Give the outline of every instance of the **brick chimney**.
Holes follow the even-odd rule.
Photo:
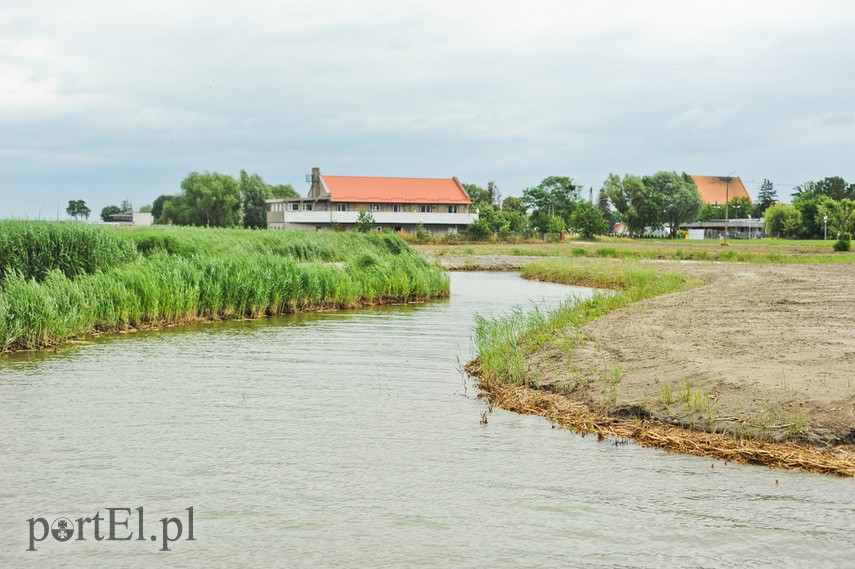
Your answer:
[[[313,167],[311,175],[311,185],[309,195],[308,197],[313,198],[319,198],[323,197],[323,193],[321,188],[320,179],[320,171],[319,167]]]

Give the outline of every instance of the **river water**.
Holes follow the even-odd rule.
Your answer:
[[[577,436],[540,418],[494,410],[481,425],[485,405],[458,369],[471,357],[471,331],[475,314],[495,314],[518,304],[553,305],[570,293],[586,294],[585,289],[525,281],[508,273],[454,273],[451,299],[427,304],[206,325],[101,339],[93,345],[49,354],[17,354],[0,362],[0,567],[52,566],[315,567],[846,567],[855,564],[855,481],[725,463]],[[134,536],[132,541],[96,541],[92,519],[100,511],[101,536],[108,535],[107,508],[115,508],[115,537]],[[44,530],[63,516],[77,532],[63,542]],[[164,524],[171,539],[177,536],[177,520],[182,523],[182,536],[162,551]],[[139,508],[143,507],[143,539],[138,540]],[[189,540],[189,507],[193,507],[193,541]]]

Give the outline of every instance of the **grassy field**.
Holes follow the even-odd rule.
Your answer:
[[[421,300],[448,295],[448,276],[411,249],[404,241],[394,235],[323,232],[316,233],[192,228],[110,228],[74,223],[0,221],[0,351],[53,347],[70,338],[92,333],[155,326],[206,319],[253,317],[297,311],[352,307],[364,304]]]
[[[727,247],[719,241],[695,241],[685,240],[603,238],[595,241],[582,241],[511,243],[474,243],[454,245],[414,245],[416,249],[430,256],[457,255],[503,255],[557,257],[588,257],[615,258],[631,260],[686,260],[763,263],[855,263],[855,253],[835,253],[832,248],[833,241],[767,239],[743,240],[729,240]]]

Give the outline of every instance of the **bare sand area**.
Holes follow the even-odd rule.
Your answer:
[[[597,407],[609,406],[611,415],[638,415],[694,429],[741,434],[772,441],[790,440],[818,445],[855,445],[855,264],[789,265],[657,261],[641,262],[637,265],[683,272],[700,278],[704,284],[690,290],[651,298],[604,316],[582,327],[581,336],[569,329],[526,359],[528,383]],[[478,256],[448,255],[439,258],[443,267],[491,270],[518,268],[538,258],[495,255]]]
[[[544,384],[592,403],[602,403],[604,388],[614,397],[614,411],[640,409],[656,419],[691,427],[748,434],[773,440],[794,439],[821,445],[855,445],[855,265],[765,265],[663,262],[655,264],[699,277],[706,283],[694,289],[649,299],[612,313],[581,327],[584,340],[569,353],[553,344],[531,357],[529,374],[544,379]]]

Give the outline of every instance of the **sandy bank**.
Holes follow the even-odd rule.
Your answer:
[[[567,348],[572,329],[555,338],[526,359],[527,384],[599,410],[606,406],[610,417],[641,416],[662,425],[674,425],[695,430],[746,436],[754,440],[805,443],[822,447],[844,446],[833,451],[851,457],[855,447],[855,302],[855,265],[768,265],[733,263],[639,262],[644,266],[659,266],[699,277],[705,284],[691,290],[648,299],[584,325],[572,351]],[[531,258],[495,255],[483,256],[441,256],[442,266],[499,270],[526,265]],[[584,259],[579,262],[615,262],[610,260]]]
[[[544,385],[592,404],[602,400],[603,378],[621,369],[613,413],[640,407],[656,419],[691,427],[743,434],[774,440],[793,439],[820,445],[855,444],[855,336],[852,332],[855,319],[855,267],[848,265],[762,265],[666,262],[656,264],[700,277],[707,283],[691,290],[652,298],[607,315],[582,327],[584,342],[568,354],[554,342],[531,357],[529,373]]]

